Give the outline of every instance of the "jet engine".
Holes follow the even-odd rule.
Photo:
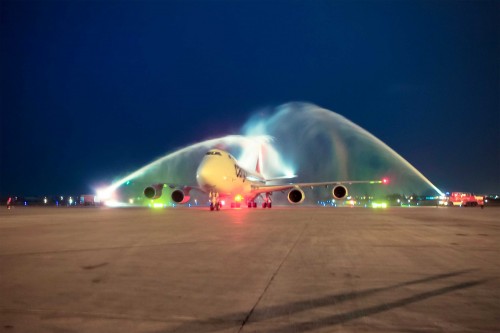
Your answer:
[[[291,190],[290,190],[287,197],[289,202],[292,204],[299,204],[303,202],[305,198],[305,194],[304,193],[300,188],[297,187]]]
[[[146,187],[144,190],[144,196],[150,199],[156,199],[160,198],[162,194],[163,184],[157,184]]]
[[[180,189],[177,189],[173,191],[171,195],[172,200],[177,203],[183,204],[189,201],[190,200],[190,196]]]
[[[332,191],[333,197],[336,199],[343,199],[348,195],[348,191],[346,187],[342,185],[338,185],[334,187]]]

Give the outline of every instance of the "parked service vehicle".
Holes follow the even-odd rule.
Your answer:
[[[461,206],[459,207],[465,206],[465,207],[469,206],[473,207],[478,206],[484,207],[484,196],[480,195],[474,195],[473,193],[465,192],[452,192],[445,202],[446,202],[448,206]]]
[[[96,200],[94,195],[90,195],[91,194],[87,195],[81,195],[80,198],[80,204],[84,206],[93,206],[97,204]]]

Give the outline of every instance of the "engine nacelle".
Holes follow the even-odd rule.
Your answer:
[[[301,189],[297,187],[289,191],[288,196],[287,195],[288,201],[292,204],[299,204],[303,202],[305,198],[305,194],[304,193]]]
[[[348,194],[348,190],[345,186],[341,185],[338,185],[334,187],[332,191],[333,197],[336,199],[344,199]]]
[[[149,199],[156,199],[160,198],[162,194],[163,184],[157,184],[146,187],[144,190],[144,195]]]
[[[179,189],[177,189],[173,191],[171,195],[172,201],[176,202],[177,203],[182,204],[186,203],[190,200],[190,196],[185,193],[181,190]]]

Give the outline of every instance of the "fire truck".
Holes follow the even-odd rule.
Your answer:
[[[479,206],[484,207],[484,196],[480,195],[474,195],[473,193],[463,192],[452,192],[446,199],[445,201],[448,206],[457,206],[464,207],[468,206],[472,207]]]

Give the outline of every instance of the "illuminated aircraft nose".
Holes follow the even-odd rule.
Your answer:
[[[209,169],[206,164],[207,163],[202,163],[199,167],[197,171],[197,181],[200,186],[209,186],[213,185],[213,174]]]

